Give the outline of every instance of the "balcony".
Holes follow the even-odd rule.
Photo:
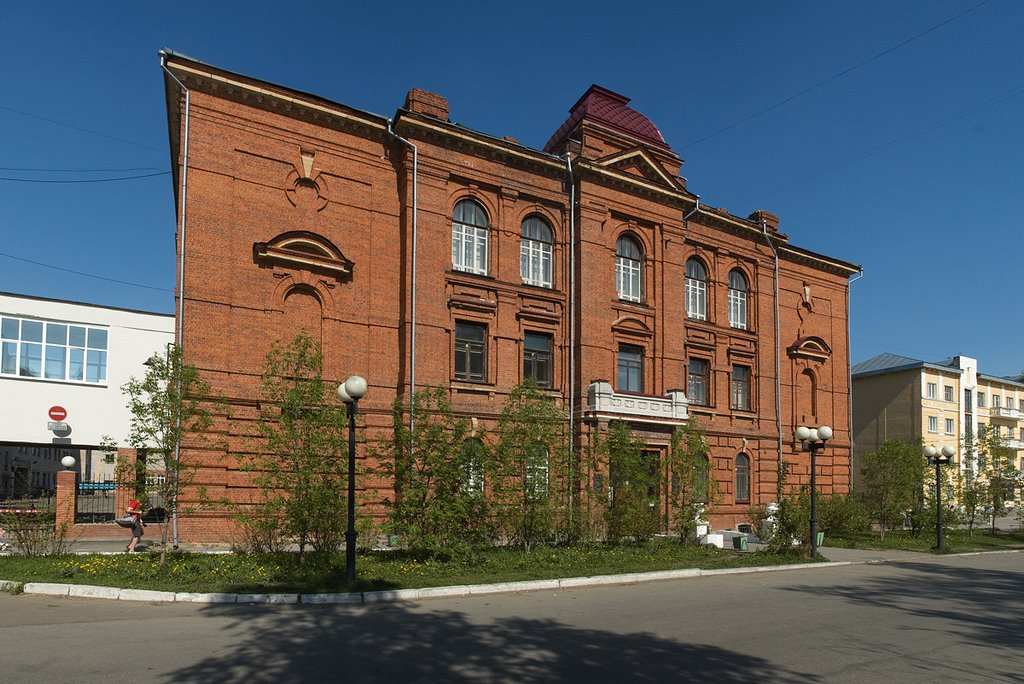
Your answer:
[[[615,392],[609,382],[599,380],[591,383],[588,389],[588,402],[585,416],[606,418],[610,419],[619,418],[639,422],[670,424],[684,424],[688,419],[688,401],[683,390],[672,390],[665,396]]]
[[[1003,407],[993,407],[989,409],[989,414],[991,418],[996,418],[1012,420],[1016,420],[1020,418],[1020,413],[1018,409],[1010,409]]]
[[[1010,449],[1015,450],[1024,450],[1024,439],[1012,438],[1003,438],[1001,441],[1002,445]]]

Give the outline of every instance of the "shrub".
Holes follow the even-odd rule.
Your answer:
[[[870,515],[866,507],[860,498],[853,494],[841,495],[819,495],[817,503],[818,530],[828,535],[854,540],[861,535],[870,531],[871,525]]]

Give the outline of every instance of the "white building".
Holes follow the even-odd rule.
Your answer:
[[[106,435],[125,444],[130,422],[127,400],[121,388],[132,376],[143,377],[145,361],[174,341],[174,316],[6,293],[0,293],[0,498],[52,489],[62,456],[70,454],[78,457],[82,474],[92,479],[110,479],[113,467],[92,451]]]

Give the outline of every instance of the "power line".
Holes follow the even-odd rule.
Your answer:
[[[113,182],[140,179],[166,175],[170,174],[170,171],[159,171],[161,172],[147,174],[112,178],[90,179],[35,179],[4,177],[0,177],[0,181],[29,183],[48,184],[73,184],[94,183]]]
[[[798,98],[848,74],[954,21],[992,1],[990,0],[982,0],[982,2],[915,35],[881,52],[838,73],[775,103],[759,111],[745,117],[710,134],[686,144],[679,148],[681,150],[689,148],[743,124]]]
[[[41,173],[123,173],[141,171],[161,171],[164,170],[156,167],[138,167],[120,168],[98,169],[56,169],[21,167],[0,167],[0,171],[11,171]]]
[[[848,158],[771,190],[745,199],[739,204],[744,205],[760,199],[797,186],[833,172],[895,146],[921,134],[935,129],[976,112],[998,104],[1024,93],[1024,84],[1020,84],[1014,88],[1000,95],[967,108],[942,119],[925,125],[890,140],[872,149]]]
[[[0,105],[0,109],[8,111],[24,116],[47,122],[52,124],[87,133],[152,151],[166,153],[166,150],[156,148],[133,141],[85,128],[77,126],[57,120],[45,117],[4,105]]]
[[[173,289],[164,288],[126,281],[120,280],[98,275],[87,273],[27,259],[9,254],[0,252],[0,256],[14,260],[31,264],[42,267],[86,277],[115,283],[164,292],[174,292]]]

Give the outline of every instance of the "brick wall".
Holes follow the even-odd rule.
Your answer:
[[[773,215],[762,211],[748,220],[706,208],[687,219],[695,203],[679,179],[666,186],[662,176],[682,163],[673,153],[658,148],[614,167],[601,159],[630,154],[636,143],[584,123],[572,180],[560,159],[446,124],[447,102],[421,90],[410,95],[415,111],[399,112],[394,130],[417,144],[419,155],[416,261],[416,385],[448,387],[454,410],[485,425],[494,422],[508,393],[522,378],[522,342],[525,331],[549,332],[554,338],[554,395],[567,406],[572,393],[577,426],[583,422],[587,386],[596,379],[615,379],[617,346],[626,342],[644,349],[644,393],[659,395],[687,387],[687,360],[696,355],[712,363],[711,405],[690,408],[708,432],[714,471],[725,495],[714,522],[725,525],[745,520],[750,505],[775,500],[779,467],[779,432],[783,433],[782,457],[791,463],[791,485],[808,481],[808,456],[792,444],[796,425],[832,425],[836,436],[818,460],[821,491],[848,491],[849,478],[847,265],[791,247]],[[259,375],[271,343],[303,329],[323,344],[328,379],[362,374],[371,386],[360,407],[371,440],[388,432],[392,399],[409,394],[413,280],[412,153],[387,134],[385,119],[262,84],[259,96],[243,76],[228,89],[196,63],[174,66],[191,90],[184,324],[185,359],[200,368],[229,407],[215,428],[228,448],[194,445],[193,456],[205,464],[196,482],[207,487],[211,498],[245,499],[249,480],[232,453],[245,448],[257,417]],[[452,210],[465,197],[485,207],[490,223],[487,276],[454,272],[451,255]],[[308,234],[340,252],[353,265],[346,275],[284,261],[260,260],[254,247],[292,233]],[[552,289],[523,285],[519,273],[520,225],[530,215],[542,217],[554,230]],[[453,335],[456,320],[487,325],[487,378],[482,384],[454,380]],[[627,232],[644,245],[644,301],[621,302],[615,291],[615,239]],[[708,267],[708,321],[687,319],[684,300],[685,263],[698,256]],[[211,505],[182,523],[181,535],[196,541],[221,540],[235,533],[223,510]],[[750,287],[748,330],[731,329],[728,319],[728,272],[737,267],[747,276]],[[753,369],[751,411],[730,410],[730,373],[737,363]],[[752,460],[750,502],[734,500],[734,463],[741,452]],[[570,181],[577,196],[575,246],[570,242]],[[775,247],[779,249],[778,346],[775,319]],[[570,319],[570,273],[576,268],[575,320]],[[570,332],[574,325],[576,368],[570,373]],[[651,435],[652,448],[667,449],[668,437]],[[171,128],[180,133],[180,110],[171,109]],[[588,431],[581,428],[576,446],[585,447]]]

